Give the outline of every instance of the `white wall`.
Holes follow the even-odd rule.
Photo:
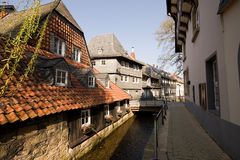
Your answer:
[[[239,81],[238,60],[238,56],[240,40],[240,1],[234,1],[227,9],[223,14],[222,19],[223,17],[224,38],[224,46],[225,60],[227,73],[226,78],[227,76],[227,82],[229,98],[229,105],[230,121],[240,125],[240,90]]]
[[[198,87],[200,83],[206,83],[206,61],[209,57],[215,53],[217,53],[217,57],[219,76],[220,101],[220,106],[221,118],[229,120],[228,96],[227,89],[226,77],[225,62],[225,58],[223,50],[223,34],[221,17],[217,13],[219,4],[219,0],[199,0],[199,4],[198,8],[200,16],[200,31],[195,41],[196,42],[192,42],[192,21],[189,22],[186,41],[186,60],[184,66],[185,70],[188,66],[189,70],[189,80],[191,81],[190,90],[190,96],[188,99],[192,100],[193,93],[192,92],[192,86],[195,85],[195,94],[196,104],[200,105],[199,104],[199,87]]]

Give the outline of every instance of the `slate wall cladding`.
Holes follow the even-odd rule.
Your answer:
[[[49,51],[50,51],[50,43],[51,35],[53,34],[66,41],[66,57],[71,59],[72,58],[72,54],[73,46],[79,47],[82,53],[81,58],[81,63],[90,66],[90,61],[88,53],[88,50],[85,42],[84,35],[82,32],[77,29],[63,17],[55,11],[54,11],[51,16],[49,20],[47,28],[46,27],[45,37],[41,45],[42,49]]]

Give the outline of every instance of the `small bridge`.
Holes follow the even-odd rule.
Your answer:
[[[133,112],[145,111],[146,112],[157,112],[161,109],[164,104],[164,100],[157,100],[153,99],[155,100],[131,100],[130,103],[130,107]]]

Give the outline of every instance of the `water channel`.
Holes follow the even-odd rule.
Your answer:
[[[150,158],[153,154],[153,145],[152,143],[154,127],[154,119],[152,113],[138,113],[136,115],[121,126],[112,133],[89,153],[81,158],[81,160],[133,160],[152,159]]]

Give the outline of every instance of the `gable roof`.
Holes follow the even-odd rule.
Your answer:
[[[117,38],[113,33],[108,34],[100,35],[96,36],[89,41],[88,46],[89,51],[91,59],[104,58],[108,58],[119,57],[127,59],[130,61],[143,65],[145,64],[141,62],[137,60],[136,60],[129,56],[127,52],[123,47]],[[99,50],[103,51],[101,52],[103,53],[99,54]]]
[[[69,76],[74,86],[69,87],[52,86],[42,82],[40,84],[38,79],[34,76],[32,76],[23,82],[21,82],[17,89],[16,85],[18,84],[18,76],[13,77],[8,87],[10,89],[4,93],[6,95],[0,97],[0,126],[9,123],[13,123],[19,121],[25,121],[29,119],[33,119],[37,117],[42,117],[48,115],[62,112],[76,109],[80,109],[89,108],[96,105],[112,103],[116,101],[120,101],[126,99],[130,99],[129,95],[117,86],[111,82],[109,89],[105,88],[99,81],[96,81],[98,87],[94,88],[90,88],[84,87],[79,79],[75,74],[69,73]],[[72,60],[65,58],[61,58],[67,63],[71,66],[79,70],[87,70],[92,68],[90,67],[76,62]],[[58,55],[54,55],[46,51],[40,50],[40,55],[45,57],[51,60],[55,60],[59,61],[60,59]],[[7,77],[7,75],[5,75],[0,78],[0,85],[2,85]],[[34,48],[29,45],[27,48],[31,53]],[[2,66],[1,62],[0,66]]]
[[[0,34],[2,34],[4,35],[12,32],[18,29],[22,24],[27,16],[31,11],[29,10],[25,10],[21,11],[18,11],[11,13],[2,19],[0,21]],[[74,19],[71,14],[66,7],[62,1],[56,1],[43,5],[41,5],[39,9],[39,14],[41,18],[43,18],[45,17],[53,11],[55,10],[56,11],[64,17],[74,26],[79,30],[82,31],[81,27],[80,27]]]

